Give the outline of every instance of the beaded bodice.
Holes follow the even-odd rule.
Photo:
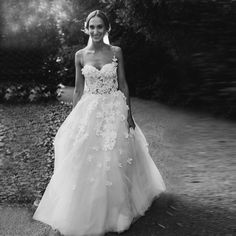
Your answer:
[[[118,90],[117,72],[117,68],[118,62],[117,64],[117,59],[114,54],[111,64],[110,62],[104,65],[101,69],[97,69],[95,66],[87,64],[83,67],[81,71],[85,78],[85,91],[89,93],[96,94],[108,94]]]

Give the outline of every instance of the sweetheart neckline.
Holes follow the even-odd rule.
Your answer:
[[[102,70],[104,66],[112,64],[114,64],[114,62],[109,62],[111,63],[107,63],[103,65],[100,69],[90,64],[85,64],[83,68],[82,68],[83,70],[86,66],[90,66],[94,68],[98,71],[101,71]]]

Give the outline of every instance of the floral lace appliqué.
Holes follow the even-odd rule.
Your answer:
[[[113,62],[111,63],[105,64],[100,70],[95,67],[91,65],[85,65],[83,69],[81,70],[83,75],[84,75],[86,84],[87,91],[88,93],[97,94],[107,94],[112,92],[117,91],[118,87],[117,76],[117,65],[116,58],[113,58]]]
[[[73,145],[78,145],[78,143],[81,143],[87,139],[89,135],[86,132],[86,128],[89,118],[89,117],[91,113],[96,107],[98,105],[98,101],[96,100],[90,104],[88,108],[87,113],[79,119],[78,124],[78,126],[73,128],[76,130],[76,136]],[[71,135],[73,135],[73,132],[71,132]]]
[[[112,150],[114,147],[116,143],[117,135],[117,127],[118,117],[122,122],[122,117],[120,113],[119,109],[117,109],[117,103],[112,100],[107,103],[103,103],[99,105],[101,105],[101,110],[99,110],[96,114],[97,121],[96,124],[95,128],[95,132],[97,136],[102,136],[103,140],[103,144],[102,149],[105,151]]]

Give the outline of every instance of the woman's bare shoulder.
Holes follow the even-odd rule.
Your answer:
[[[76,51],[75,56],[76,61],[79,61],[82,67],[83,63],[83,59],[85,54],[86,54],[87,50],[86,46],[85,48],[79,49],[80,50]]]
[[[81,48],[83,49],[78,49],[80,50],[76,51],[75,55],[79,57],[81,57],[84,53],[86,50],[86,48]]]
[[[86,56],[87,54],[91,54],[91,52],[92,52],[90,48],[86,47],[85,47],[81,49],[76,52],[76,56],[77,55],[80,57]]]

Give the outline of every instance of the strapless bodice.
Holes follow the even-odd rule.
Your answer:
[[[117,58],[114,56],[111,63],[106,63],[108,64],[103,65],[101,69],[97,69],[95,66],[87,64],[83,67],[81,71],[83,75],[84,75],[86,88],[85,91],[89,93],[96,94],[108,94],[118,90],[117,71],[117,67],[118,63],[117,62]]]

